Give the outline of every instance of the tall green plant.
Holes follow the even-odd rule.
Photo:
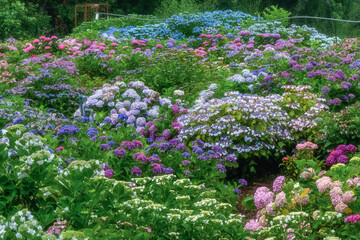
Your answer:
[[[273,20],[287,18],[291,15],[291,13],[284,9],[277,6],[272,6],[269,8],[265,8],[265,9],[262,13],[263,18],[266,20]],[[289,20],[281,20],[283,26],[286,27],[290,24]]]

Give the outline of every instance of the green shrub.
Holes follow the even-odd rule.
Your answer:
[[[1,9],[0,14],[0,39],[15,38],[29,38],[49,32],[50,28],[50,16],[40,13],[36,10],[37,6],[33,4],[26,4],[18,0],[14,1],[8,0],[0,0],[0,5]]]

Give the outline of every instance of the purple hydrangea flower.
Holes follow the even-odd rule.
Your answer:
[[[173,174],[174,170],[170,167],[166,168],[163,169],[164,174]]]
[[[109,169],[109,165],[106,163],[102,163],[101,166],[102,170],[106,170]]]
[[[183,165],[187,165],[190,164],[190,161],[186,160],[183,160],[182,163]]]
[[[142,172],[142,170],[138,167],[133,167],[131,171],[132,174],[136,176],[141,176]]]
[[[220,153],[221,154],[223,150],[220,146],[217,145],[213,145],[215,146],[212,146],[212,151],[213,149],[216,153]]]
[[[186,150],[186,146],[183,144],[179,144],[176,146],[176,150],[180,150],[185,151]]]
[[[188,176],[192,173],[191,172],[187,170],[186,169],[183,173]]]
[[[279,176],[274,180],[273,185],[273,191],[276,193],[280,192],[282,189],[283,184],[285,180],[285,177],[283,176]]]
[[[344,164],[348,162],[349,160],[349,159],[346,155],[342,155],[338,157],[337,160],[338,163],[343,163]]]
[[[326,86],[324,86],[321,90],[323,94],[328,94],[329,92],[329,88]]]
[[[216,170],[217,170],[225,174],[226,174],[226,167],[225,166],[221,164],[217,164],[216,166]]]
[[[119,155],[122,159],[126,154],[126,150],[122,149],[124,148],[118,147],[120,148],[116,148],[114,151],[114,155],[115,157],[119,157]]]
[[[104,175],[105,177],[110,178],[115,174],[113,173],[115,173],[113,169],[107,169],[106,171],[105,169]]]
[[[86,132],[86,133],[89,137],[93,137],[99,134],[98,133],[98,132],[96,128],[89,128]]]
[[[236,163],[236,160],[234,156],[229,156],[231,155],[225,157],[225,159],[226,161],[230,161],[234,163]]]
[[[80,132],[80,130],[77,126],[67,125],[59,129],[58,134],[59,135],[73,135],[75,133]]]
[[[100,147],[100,149],[105,150],[103,151],[108,150],[112,150],[112,148],[107,144],[101,144]]]
[[[118,117],[119,121],[126,121],[128,118],[128,116],[124,114],[119,114]]]
[[[329,156],[326,160],[326,164],[327,166],[331,166],[335,164],[336,162],[336,158],[333,156]]]
[[[240,195],[241,191],[239,188],[234,188],[234,192],[238,195]]]
[[[110,146],[115,146],[116,142],[114,141],[108,141],[106,144]]]
[[[161,174],[163,170],[163,166],[162,164],[154,163],[152,165],[153,169],[152,170],[153,173]]]
[[[204,142],[202,140],[198,139],[196,140],[191,144],[195,145],[196,144],[202,148],[204,147]]]
[[[180,139],[176,138],[172,139],[169,141],[169,144],[172,146],[170,147],[174,147],[179,144],[180,144]]]
[[[244,186],[247,186],[248,184],[246,180],[244,179],[239,179],[239,181],[238,182]]]
[[[182,153],[182,155],[186,160],[189,156],[190,158],[190,153],[186,152]]]

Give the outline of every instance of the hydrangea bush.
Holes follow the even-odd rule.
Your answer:
[[[254,95],[244,95],[234,92],[225,93],[226,97],[219,99],[210,99],[214,92],[210,90],[203,94],[194,107],[189,109],[189,114],[179,117],[178,121],[183,127],[179,134],[179,138],[183,141],[189,144],[196,139],[203,139],[205,148],[214,145],[218,145],[224,149],[224,154],[234,154],[238,160],[244,172],[251,166],[255,164],[254,157],[270,157],[270,153],[284,153],[287,147],[291,146],[295,140],[306,137],[305,132],[310,130],[316,126],[316,121],[328,107],[323,104],[321,99],[317,99],[316,96],[308,92],[309,86],[286,86],[287,91],[282,95],[269,95],[265,97]],[[250,170],[255,171],[254,166]]]

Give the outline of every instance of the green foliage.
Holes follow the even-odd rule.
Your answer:
[[[194,13],[199,12],[201,7],[200,6],[195,0],[165,0],[161,2],[161,4],[155,10],[155,15],[156,15],[160,17],[169,17],[175,14],[184,13]]]
[[[242,11],[249,14],[253,14],[254,15],[259,13],[262,8],[263,2],[263,0],[254,0],[250,1],[246,0],[231,0],[231,9]]]
[[[249,210],[255,210],[256,208],[254,201],[254,198],[252,197],[247,197],[243,199],[242,202],[241,202],[244,207]]]
[[[356,146],[360,145],[360,139],[359,135],[360,129],[360,118],[359,116],[360,112],[360,108],[359,104],[355,104],[337,113],[329,113],[328,116],[319,122],[320,128],[320,133],[318,137],[319,143],[328,149],[335,149],[338,145],[343,144],[352,144]]]
[[[125,17],[111,17],[108,19],[104,19],[94,20],[86,22],[83,22],[78,26],[72,30],[71,37],[77,37],[85,39],[95,39],[99,36],[99,31],[104,31],[109,29],[110,27],[121,28],[128,26],[135,26],[133,27],[142,26],[148,24],[152,24],[155,22],[150,19],[156,19],[156,17],[149,15],[142,15],[132,14]],[[136,18],[149,19],[149,21],[136,19]]]
[[[263,16],[265,20],[274,20],[278,19],[287,18],[292,14],[286,10],[282,8],[278,8],[278,6],[272,6],[269,8],[264,8],[266,9],[262,12],[262,16]],[[290,24],[289,20],[281,20],[283,26],[286,27]]]
[[[50,28],[50,17],[42,13],[37,10],[38,6],[31,4],[26,4],[18,0],[14,1],[10,0],[0,0],[0,29],[2,29],[0,33],[0,39],[4,40],[11,37],[16,39],[23,38],[21,39],[27,38],[26,39],[43,34],[49,32]]]

